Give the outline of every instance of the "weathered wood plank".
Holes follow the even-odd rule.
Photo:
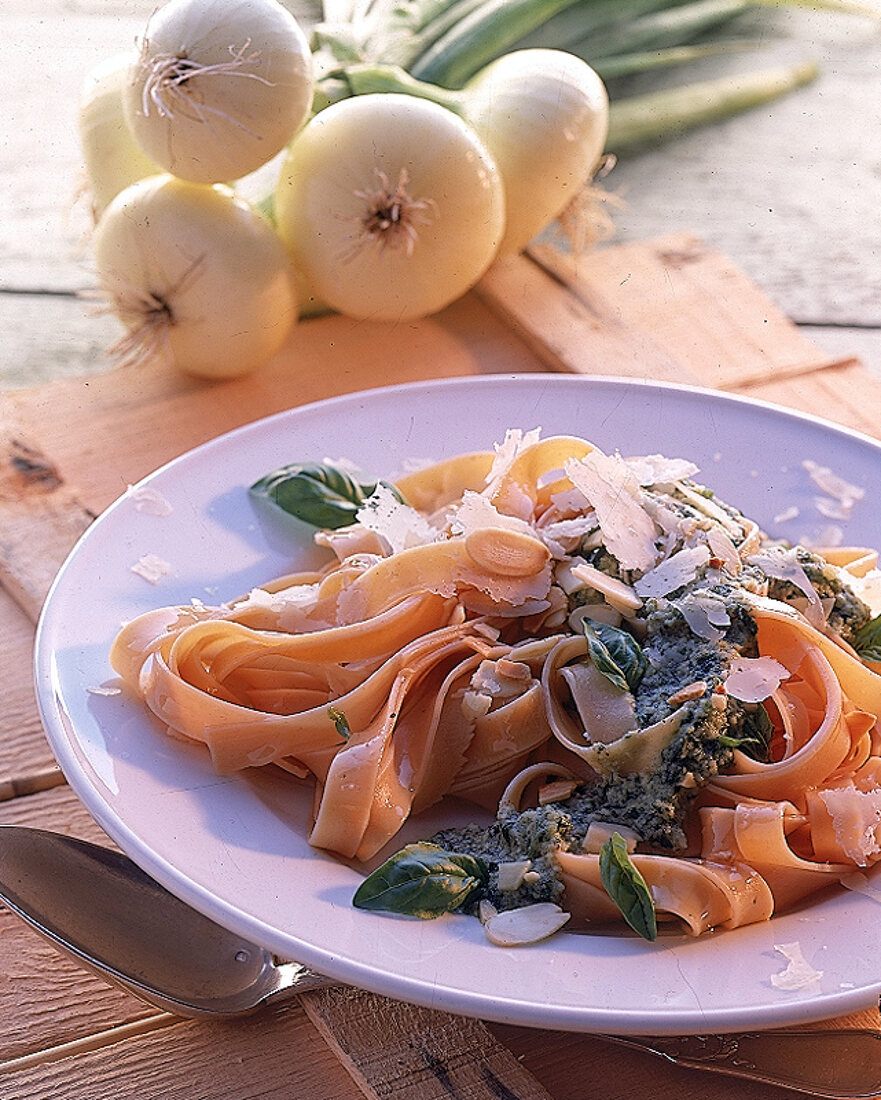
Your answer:
[[[385,1100],[412,1093],[422,1100],[443,1100],[452,1096],[460,1100],[477,1100],[502,1096],[510,1100],[553,1100],[550,1094],[520,1066],[516,1058],[477,1020],[453,1017],[445,1013],[408,1005],[342,986],[303,995],[302,1002],[309,1017],[366,1094]],[[382,1044],[376,1043],[376,1035],[382,1034]]]
[[[3,705],[0,709],[0,785],[15,777],[19,778],[48,770],[54,765],[54,759],[44,736],[35,705],[32,671],[33,622],[13,600],[9,593],[0,588],[0,666],[3,670]]]
[[[768,379],[781,372],[803,372],[821,364],[816,348],[732,262],[687,233],[574,257],[546,246],[532,248],[533,264],[518,260],[493,267],[476,290],[552,369],[697,384],[731,390],[750,382]]]
[[[140,1100],[271,1100],[278,1097],[295,1097],[299,1100],[352,1100],[363,1095],[309,1022],[301,1006],[294,1002],[254,1017],[218,1022],[182,1021],[147,1033],[121,1038],[113,1033],[94,1035],[95,1049],[53,1061],[16,1069],[0,1077],[0,1093],[22,1100],[46,1100],[55,1095],[69,1100],[116,1100],[120,1097],[136,1097]]]
[[[210,438],[247,421],[300,404],[366,388],[423,379],[491,373],[511,373],[544,369],[534,353],[472,294],[435,317],[412,323],[370,323],[330,315],[299,326],[281,352],[254,376],[217,383],[191,379],[158,363],[126,368],[89,378],[64,380],[43,389],[14,391],[4,398],[8,416],[53,459],[66,483],[75,485],[86,508],[101,510],[135,481],[165,461]]]

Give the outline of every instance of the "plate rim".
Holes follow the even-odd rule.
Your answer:
[[[174,871],[104,800],[84,797],[82,788],[92,795],[92,784],[64,737],[56,734],[61,702],[47,693],[53,654],[47,649],[54,603],[64,584],[68,566],[82,551],[83,545],[100,536],[103,518],[115,512],[132,492],[215,447],[234,446],[238,438],[293,417],[333,410],[345,404],[393,399],[409,392],[444,391],[475,387],[486,390],[501,383],[522,386],[594,385],[625,390],[672,392],[778,415],[869,446],[881,459],[881,441],[865,433],[802,410],[796,410],[762,399],[693,385],[596,375],[569,375],[541,372],[525,374],[501,374],[431,379],[373,387],[310,402],[271,413],[232,428],[186,450],[147,473],[107,506],[75,543],[52,582],[37,622],[33,667],[39,713],[51,747],[73,791],[102,828],[139,865],[179,896],[181,884]],[[455,989],[445,993],[442,1007],[454,1012],[528,1026],[583,1031],[610,1030],[608,1009],[562,1008],[545,1021],[536,1017],[535,1002],[511,999],[492,1005],[483,994]],[[664,1007],[662,1022],[655,1007],[648,1025],[644,1013],[616,1009],[614,1030],[620,1034],[673,1034],[706,1030],[707,1023],[701,1011]],[[791,1023],[813,1021],[861,1009],[878,1000],[881,979],[860,989],[825,994],[817,1001],[791,1002],[786,1015]],[[371,966],[348,960],[343,980],[428,1007],[438,1007],[438,989],[400,975],[392,992],[384,982],[376,984]],[[720,1031],[781,1026],[780,1004],[768,1005],[758,1021],[753,1007],[747,1024],[740,1009],[713,1009],[712,1028]],[[265,946],[277,947],[277,931],[245,913],[246,934],[260,933]],[[185,900],[196,907],[213,909],[217,897],[191,881]],[[337,962],[322,951],[302,961],[338,976]]]

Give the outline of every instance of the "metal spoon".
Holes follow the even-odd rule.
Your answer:
[[[22,826],[0,826],[0,901],[83,966],[162,1010],[189,1018],[242,1015],[285,997],[339,983],[297,963],[276,961],[269,952],[217,925],[169,893],[120,853],[60,834]],[[760,1081],[820,1097],[875,1097],[881,1090],[881,1035],[871,1030],[786,1030],[727,1035],[667,1036],[601,1036],[613,1042],[640,1049],[682,1065]]]

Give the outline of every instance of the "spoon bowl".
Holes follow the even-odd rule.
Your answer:
[[[161,1009],[186,1017],[227,1016],[250,1013],[278,996],[335,983],[297,963],[278,963],[269,952],[216,924],[164,889],[121,853],[62,834],[18,826],[2,826],[0,832],[0,899],[15,913],[85,967]]]

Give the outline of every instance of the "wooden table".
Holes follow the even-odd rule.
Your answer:
[[[131,41],[143,27],[138,4],[99,0],[73,5],[54,0],[35,15],[26,0],[12,0],[0,15],[1,42],[21,42],[14,84],[1,84],[14,121],[14,143],[3,165],[14,209],[0,226],[0,324],[3,334],[0,412],[0,661],[6,679],[0,711],[0,823],[23,822],[100,840],[103,835],[58,774],[37,717],[30,676],[34,620],[54,570],[80,531],[129,484],[167,459],[230,427],[295,404],[383,383],[452,375],[555,370],[663,378],[744,393],[814,412],[872,434],[879,434],[881,290],[877,196],[881,138],[856,161],[856,128],[840,127],[837,158],[812,138],[809,144],[820,197],[833,178],[847,185],[831,226],[794,165],[782,214],[743,221],[744,206],[724,203],[751,178],[782,186],[759,154],[736,163],[747,142],[742,119],[711,139],[695,138],[622,167],[630,192],[618,242],[576,262],[544,249],[493,271],[476,291],[435,318],[408,325],[365,325],[330,316],[301,326],[274,362],[250,379],[209,386],[158,367],[109,372],[98,358],[114,332],[111,320],[87,315],[73,293],[89,283],[88,272],[71,259],[57,221],[72,172],[67,96],[89,64]],[[11,914],[0,909],[0,1096],[28,1100],[55,1096],[83,1100],[137,1096],[143,1100],[247,1100],[258,1097],[336,1100],[349,1097],[580,1098],[636,1096],[770,1100],[787,1095],[780,1090],[689,1072],[592,1038],[456,1020],[362,994],[327,991],[237,1022],[187,1022],[154,1012],[68,963]],[[47,113],[21,68],[45,56],[50,43],[59,108]],[[769,134],[784,132],[766,112],[750,124],[781,172]],[[856,43],[857,72],[879,62],[878,44]],[[848,1022],[880,1027],[877,1011],[868,1009]],[[822,101],[802,99],[794,112],[821,114]],[[695,215],[700,188],[685,183],[697,174],[705,192],[703,218]],[[783,247],[775,226],[805,227]],[[880,110],[877,97],[867,96],[860,120]],[[647,202],[652,173],[662,198]],[[716,151],[697,166],[702,147]]]

